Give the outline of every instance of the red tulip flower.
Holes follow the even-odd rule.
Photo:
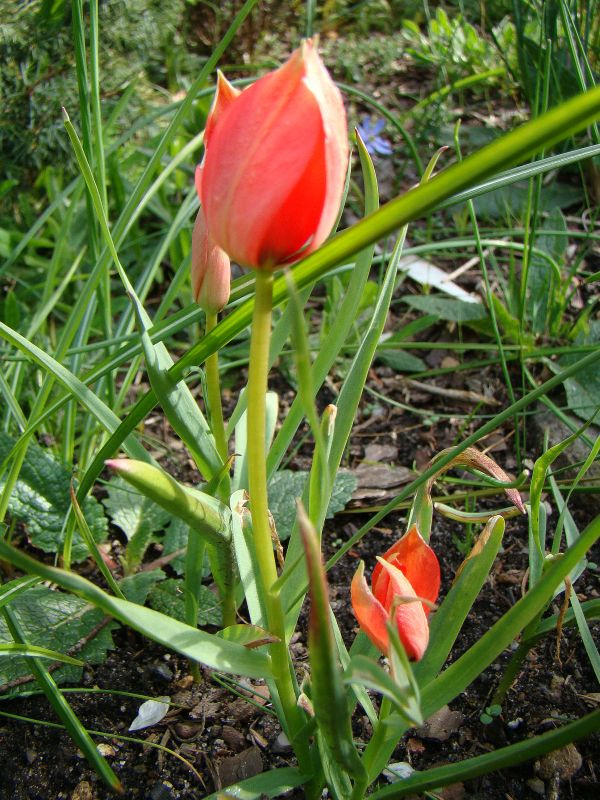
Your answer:
[[[330,233],[337,217],[343,193],[348,157],[346,118],[341,97],[310,40],[306,40],[282,67],[260,79],[240,93],[220,75],[216,99],[205,129],[205,157],[197,172],[196,183],[206,226],[206,234],[215,244],[243,266],[270,270],[295,261],[319,247]]]
[[[364,565],[362,561],[352,581],[351,594],[353,609],[361,628],[380,651],[387,656],[389,648],[389,638],[387,627],[391,612],[395,608],[393,622],[397,627],[399,637],[409,658],[416,661],[421,659],[428,645],[429,635],[428,615],[438,596],[440,583],[440,569],[437,557],[418,532],[414,525],[408,532],[379,559],[372,576],[372,592],[364,577]]]

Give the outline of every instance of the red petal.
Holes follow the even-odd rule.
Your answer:
[[[372,594],[364,577],[364,562],[361,562],[353,578],[351,585],[351,599],[353,610],[361,628],[373,643],[383,654],[387,654],[389,643],[389,638],[386,626],[388,619],[388,613],[378,600]]]
[[[429,639],[429,629],[426,615],[422,603],[416,601],[412,602],[402,602],[397,607],[395,619],[400,639],[406,651],[408,657],[412,660],[421,660],[426,650]],[[419,596],[418,594],[401,570],[380,558],[381,568],[388,573],[390,578],[390,584],[393,588],[394,598],[408,599]]]
[[[412,586],[416,595],[434,603],[437,599],[439,593],[440,579],[440,569],[438,560],[434,552],[427,544],[413,525],[409,531],[390,548],[383,556],[383,560],[392,564],[402,571]],[[382,565],[378,564],[374,569],[372,581],[376,597],[381,598],[380,587],[385,579]],[[429,607],[424,605],[425,613],[429,614]]]

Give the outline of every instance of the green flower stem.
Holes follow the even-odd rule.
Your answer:
[[[218,350],[206,358],[205,367],[208,405],[210,424],[218,453],[223,463],[226,463],[229,456],[222,409],[218,359]],[[218,324],[217,313],[207,312],[205,332],[209,334]]]
[[[295,680],[285,636],[285,621],[280,596],[274,587],[278,577],[276,567],[268,508],[266,456],[265,448],[266,432],[265,395],[267,390],[269,349],[271,332],[273,277],[270,271],[256,271],[255,298],[250,349],[248,388],[248,418],[247,451],[249,491],[254,543],[258,568],[259,591],[263,600],[269,629],[279,640],[270,646],[275,683],[288,728],[287,735],[296,752],[300,768],[310,773],[310,755],[307,739],[299,732],[305,721],[296,701]]]

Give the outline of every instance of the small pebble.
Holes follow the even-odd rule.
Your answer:
[[[541,796],[545,796],[545,785],[544,781],[538,778],[533,778],[528,780],[527,781],[527,786],[536,794]]]
[[[167,664],[162,663],[158,663],[151,666],[151,672],[153,676],[162,680],[168,682],[172,681],[173,677],[173,673]]]
[[[276,738],[271,748],[272,752],[276,754],[289,754],[292,750],[290,743],[287,737],[284,732],[281,732]]]
[[[70,800],[93,800],[93,793],[91,784],[87,781],[83,780],[76,786],[71,796]]]
[[[149,800],[171,800],[173,793],[172,794],[173,785],[168,782],[158,781],[160,782],[155,783],[150,792]]]
[[[573,744],[569,743],[565,747],[547,754],[535,763],[535,769],[537,773],[541,778],[549,780],[557,775],[562,780],[567,780],[573,777],[581,767],[583,762],[580,754]]]

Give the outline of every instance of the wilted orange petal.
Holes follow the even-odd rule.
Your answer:
[[[361,562],[353,578],[351,585],[351,599],[354,612],[361,628],[373,643],[383,654],[387,654],[389,643],[389,638],[386,626],[388,619],[388,614],[383,606],[372,594],[364,577],[364,563]]]

